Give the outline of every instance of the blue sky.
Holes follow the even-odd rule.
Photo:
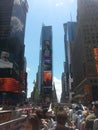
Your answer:
[[[27,15],[26,25],[25,40],[25,54],[27,61],[28,82],[28,97],[30,97],[30,94],[33,89],[33,82],[36,78],[36,74],[38,70],[39,58],[40,39],[42,25],[43,23],[47,26],[50,25],[52,26],[53,36],[53,74],[54,80],[56,87],[58,97],[60,98],[61,90],[61,75],[64,70],[63,64],[65,60],[65,56],[63,55],[65,54],[64,49],[64,33],[63,24],[69,21],[71,21],[71,15],[72,17],[72,21],[76,21],[77,9],[77,3],[76,5],[77,0],[40,0],[42,1],[36,0],[28,0],[29,9]]]

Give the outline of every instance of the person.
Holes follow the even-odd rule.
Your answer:
[[[85,123],[85,130],[93,130],[94,121],[96,118],[96,113],[95,115],[96,112],[94,102],[92,102],[92,106],[93,104],[92,109],[92,110],[88,115],[86,118]]]
[[[43,108],[43,118],[41,118],[42,130],[48,130],[51,126],[52,122],[51,117],[52,119],[52,109],[47,108]]]
[[[28,115],[24,121],[23,121],[21,126],[20,129],[21,130],[40,130],[40,125],[39,120],[36,114],[34,113],[29,115]]]
[[[95,101],[93,106],[93,110],[95,114],[96,118],[93,123],[93,130],[98,130],[98,101]]]
[[[67,115],[65,111],[59,111],[56,116],[56,119],[57,123],[55,127],[56,128],[52,128],[49,130],[73,130],[72,125],[73,127],[73,125],[70,120],[69,120]],[[66,126],[67,122],[69,126]],[[69,127],[70,126],[72,127]]]
[[[88,117],[89,113],[87,110],[83,110],[82,113],[81,123],[79,129],[80,130],[85,130],[85,128],[86,120],[85,122],[87,115]]]

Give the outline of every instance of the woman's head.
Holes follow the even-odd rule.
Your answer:
[[[21,128],[21,130],[39,130],[40,129],[39,120],[36,114],[31,114],[28,116],[27,117],[23,122]]]

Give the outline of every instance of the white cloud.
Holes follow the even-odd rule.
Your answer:
[[[72,3],[76,0],[68,0]]]
[[[62,89],[61,84],[61,79],[59,79],[55,77],[54,76],[53,82],[54,80],[56,91],[58,100],[60,101]]]
[[[57,4],[56,2],[56,7],[64,5],[63,4],[63,2],[58,2]]]
[[[27,73],[28,72],[31,70],[28,66],[26,69]]]

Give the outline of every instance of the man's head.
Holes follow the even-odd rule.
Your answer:
[[[57,120],[57,124],[64,125],[65,125],[65,124],[67,121],[68,117],[65,111],[59,111],[57,114],[56,118]]]

